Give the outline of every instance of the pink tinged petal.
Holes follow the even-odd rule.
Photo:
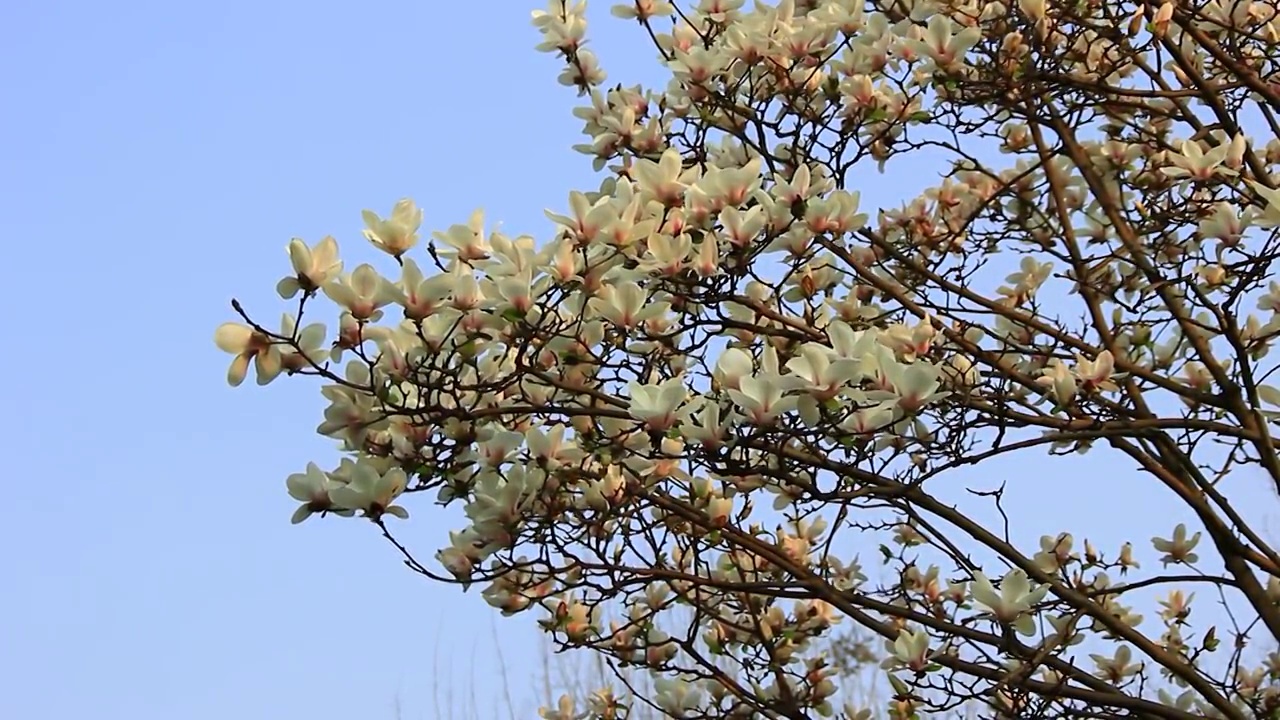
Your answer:
[[[951,24],[949,19],[943,14],[934,14],[927,26],[926,39],[927,43],[933,48],[938,51],[944,50],[947,46],[951,38]]]
[[[215,343],[222,351],[233,354],[240,354],[246,352],[250,346],[253,335],[252,328],[236,323],[222,323],[215,332]]]
[[[1104,350],[1097,356],[1096,368],[1096,372],[1100,379],[1105,379],[1110,377],[1114,370],[1114,356],[1110,350]]]

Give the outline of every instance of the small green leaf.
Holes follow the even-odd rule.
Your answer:
[[[1212,626],[1206,634],[1203,640],[1203,646],[1206,651],[1213,652],[1218,648],[1220,642],[1216,637],[1216,626]]]

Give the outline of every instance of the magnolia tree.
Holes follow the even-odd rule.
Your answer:
[[[1250,522],[1244,474],[1280,486],[1280,458],[1269,430],[1280,418],[1270,347],[1280,329],[1280,284],[1269,279],[1279,253],[1280,20],[1275,0],[791,0],[748,8],[742,0],[624,2],[612,14],[639,25],[671,79],[663,90],[611,86],[586,42],[583,4],[555,0],[534,18],[544,50],[564,59],[561,83],[579,89],[588,142],[577,147],[604,177],[597,188],[571,193],[551,238],[486,234],[483,215],[420,239],[421,211],[405,199],[386,218],[366,211],[364,237],[390,260],[347,268],[333,239],[288,244],[292,270],[277,289],[293,306],[280,327],[262,325],[235,302],[240,321],[217,328],[217,345],[234,356],[227,380],[269,382],[281,374],[320,376],[329,406],[317,431],[339,441],[347,456],[331,471],[313,464],[287,479],[299,522],[316,515],[361,518],[381,533],[414,571],[440,581],[483,586],[483,598],[506,615],[532,611],[560,648],[588,648],[611,666],[652,672],[652,690],[623,700],[608,691],[543,710],[544,718],[626,718],[646,708],[679,718],[872,718],[838,683],[840,666],[823,640],[838,625],[876,635],[890,683],[882,717],[1263,718],[1280,714],[1280,594],[1280,554]],[[947,478],[982,462],[1070,463],[1079,453],[1105,457],[1138,493],[1177,499],[1193,521],[1115,548],[1073,541],[1072,526],[1038,528],[1039,545],[1015,542],[1004,523],[982,521],[945,498]],[[904,156],[939,162],[940,183],[871,219],[850,187]],[[394,530],[421,501],[459,507],[466,519],[434,548],[408,548]],[[322,296],[336,305],[336,332],[303,321]],[[867,547],[885,581],[871,580],[853,552]],[[677,610],[691,618],[674,630],[661,620]],[[1221,627],[1197,619],[1219,611]]]

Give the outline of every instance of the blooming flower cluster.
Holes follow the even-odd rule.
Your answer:
[[[340,261],[337,239],[292,240],[278,294],[298,306],[273,330],[241,314],[215,331],[216,346],[231,356],[228,383],[316,375],[328,404],[317,432],[338,442],[346,457],[330,472],[313,463],[286,481],[298,523],[314,516],[365,517],[390,537],[417,494],[458,509],[459,523],[428,563],[397,541],[411,568],[442,581],[483,585],[482,598],[505,615],[533,611],[554,640],[655,672],[653,706],[672,717],[834,716],[869,717],[838,691],[839,671],[819,643],[838,625],[855,625],[882,638],[895,719],[979,701],[1002,717],[1265,717],[1280,704],[1280,655],[1255,668],[1216,658],[1218,629],[1192,624],[1192,594],[1135,560],[1133,543],[1110,554],[1055,528],[1027,551],[946,500],[946,483],[962,467],[1015,453],[1033,463],[1073,453],[1108,452],[1142,483],[1184,499],[1197,524],[1151,540],[1161,568],[1187,566],[1252,614],[1231,639],[1238,648],[1260,632],[1280,637],[1280,555],[1248,526],[1226,476],[1244,466],[1280,483],[1280,464],[1270,432],[1280,413],[1269,350],[1280,329],[1280,288],[1270,271],[1280,252],[1280,139],[1256,140],[1234,109],[1249,106],[1273,123],[1280,100],[1276,9],[1265,2],[1148,3],[804,0],[618,3],[612,14],[643,26],[671,79],[664,91],[612,86],[587,42],[586,3],[555,0],[532,17],[546,51],[564,60],[560,83],[579,90],[586,142],[576,147],[604,176],[596,189],[570,192],[549,239],[492,230],[483,211],[432,233],[413,200],[399,200],[387,216],[365,210],[363,236],[390,271]],[[943,181],[898,208],[865,213],[854,185],[925,149],[951,155]],[[585,704],[568,696],[544,718],[621,717],[621,702],[603,690]],[[875,549],[893,581],[874,587],[855,553]],[[695,609],[694,628],[669,634],[658,621],[682,606]],[[332,328],[301,320],[322,297],[337,308]],[[1138,589],[1158,590],[1160,609],[1144,616],[1128,605]],[[989,136],[1003,168],[968,146]]]

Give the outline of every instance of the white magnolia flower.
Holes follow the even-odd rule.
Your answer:
[[[892,643],[886,642],[886,649],[892,656],[888,662],[895,664],[899,663],[914,671],[922,671],[929,663],[929,635],[923,630],[916,632],[904,629],[899,631],[898,636]]]
[[[1157,537],[1152,537],[1152,543],[1155,550],[1165,554],[1161,559],[1162,565],[1175,564],[1194,564],[1199,560],[1198,555],[1192,551],[1198,543],[1201,537],[1201,533],[1197,532],[1188,539],[1186,524],[1179,523],[1174,530],[1172,538],[1167,540]]]
[[[334,505],[341,509],[362,511],[370,517],[376,519],[385,513],[404,519],[408,518],[408,511],[392,502],[407,488],[407,477],[404,471],[397,467],[393,467],[382,473],[372,463],[362,459],[352,467],[350,483],[331,490],[330,496]]]
[[[797,399],[793,396],[784,397],[784,392],[789,388],[786,379],[778,375],[762,375],[742,378],[739,384],[741,389],[729,389],[728,393],[731,399],[746,412],[747,416],[754,424],[764,426],[772,424],[778,416],[795,408]]]
[[[434,275],[427,278],[414,260],[406,258],[402,260],[402,274],[399,286],[405,317],[414,320],[425,320],[442,307],[444,301],[448,296],[451,283],[448,275]]]
[[[678,420],[678,410],[688,396],[688,391],[682,378],[673,378],[656,385],[642,385],[633,381],[627,385],[631,399],[630,412],[631,416],[644,422],[649,429],[662,432],[674,427]]]
[[[1116,648],[1114,656],[1108,657],[1104,655],[1091,653],[1090,656],[1094,661],[1097,667],[1097,676],[1112,683],[1120,683],[1128,677],[1135,674],[1141,670],[1143,666],[1142,662],[1132,663],[1132,651],[1128,645],[1123,644]]]
[[[352,516],[355,511],[348,509],[335,509],[331,494],[336,489],[342,486],[313,462],[308,464],[305,472],[288,475],[286,484],[289,495],[303,504],[295,511],[291,519],[292,524],[301,523],[313,514],[328,512],[343,516]]]
[[[1049,367],[1042,370],[1042,375],[1036,379],[1037,384],[1045,387],[1049,395],[1058,406],[1062,407],[1067,405],[1075,395],[1078,390],[1076,376],[1066,364],[1055,359]]]
[[[530,426],[524,436],[530,454],[536,462],[545,463],[550,470],[557,467],[562,463],[582,454],[572,440],[565,441],[565,433],[568,427],[558,423],[546,429]]]
[[[654,688],[656,692],[656,702],[663,711],[673,717],[683,717],[686,712],[693,710],[703,703],[703,694],[696,684],[680,678],[660,677],[654,681]]]
[[[841,358],[832,360],[832,351],[825,346],[809,343],[801,347],[799,355],[789,360],[785,367],[803,381],[803,387],[819,401],[833,400],[851,381],[861,377],[861,361]]]
[[[327,336],[326,327],[320,323],[309,324],[300,330],[297,328],[296,319],[291,313],[285,313],[282,317],[280,333],[282,337],[293,338],[297,347],[287,344],[277,344],[276,348],[280,355],[280,368],[285,371],[294,372],[323,363],[329,355],[329,350],[323,346]],[[261,370],[258,381],[262,382]]]
[[[1033,587],[1026,573],[1020,569],[1012,569],[1001,581],[1001,586],[998,593],[987,576],[980,572],[976,572],[971,590],[973,600],[986,608],[997,621],[1012,626],[1022,635],[1032,635],[1035,630],[1033,618],[1029,613],[1030,609],[1044,598],[1050,587],[1046,584]]]
[[[365,209],[362,214],[366,227],[363,231],[364,237],[381,250],[397,258],[417,244],[419,237],[418,232],[423,216],[422,210],[416,206],[413,200],[405,198],[399,201],[394,205],[391,216],[386,219],[380,218],[375,212]]]
[[[947,14],[939,12],[933,14],[928,23],[924,39],[908,41],[916,51],[929,57],[940,67],[946,69],[953,69],[960,64],[965,53],[982,39],[982,30],[977,26],[963,27],[955,33],[956,25]]]
[[[1180,153],[1167,155],[1167,159],[1174,166],[1161,168],[1163,174],[1175,178],[1190,178],[1198,180],[1206,180],[1217,174],[1236,175],[1235,171],[1224,165],[1231,148],[1230,143],[1220,143],[1207,153],[1203,152],[1198,141],[1183,141]]]
[[[646,159],[639,159],[631,171],[643,195],[657,200],[664,205],[671,207],[678,205],[683,199],[687,185],[683,180],[690,179],[683,167],[683,158],[676,148],[669,148],[662,153],[658,162]]]
[[[936,400],[946,397],[949,393],[941,389],[941,373],[937,366],[920,361],[905,365],[896,362],[882,363],[881,368],[892,387],[899,409],[908,414],[913,414]]]
[[[433,232],[432,237],[445,243],[448,247],[439,253],[445,257],[450,257],[461,263],[470,264],[488,258],[490,254],[491,248],[484,235],[484,214],[482,209],[477,209],[471,213],[467,225],[455,224],[443,232]]]
[[[619,328],[629,331],[634,329],[647,320],[660,316],[668,310],[668,304],[664,302],[651,302],[646,291],[637,282],[626,282],[615,286],[606,286],[597,297],[592,298],[587,304],[590,309]]]
[[[342,271],[343,263],[337,259],[338,247],[335,238],[326,235],[314,248],[309,248],[301,238],[292,239],[286,249],[295,275],[281,279],[277,285],[277,292],[284,299],[290,299],[296,296],[298,292],[314,292],[338,276]]]
[[[240,385],[246,377],[250,361],[254,362],[259,385],[265,385],[280,374],[282,361],[279,349],[267,336],[241,324],[235,323],[224,323],[216,329],[214,340],[218,348],[235,356],[228,370],[227,377],[228,384],[234,387]]]
[[[691,420],[682,424],[682,434],[685,439],[698,443],[707,448],[716,448],[724,441],[727,431],[726,425],[721,421],[719,404],[709,399],[703,398],[700,403],[687,409],[686,416]],[[696,418],[696,422],[691,421]]]
[[[349,311],[353,317],[359,320],[377,321],[382,315],[380,308],[396,302],[402,302],[402,294],[400,289],[380,276],[374,267],[368,264],[362,264],[349,275],[341,275],[335,280],[325,284],[322,289],[326,296]]]
[[[1114,392],[1118,390],[1118,386],[1112,380],[1114,369],[1114,357],[1110,350],[1104,350],[1098,353],[1094,360],[1089,360],[1076,353],[1077,364],[1074,371],[1076,375],[1086,389],[1100,389]]]

